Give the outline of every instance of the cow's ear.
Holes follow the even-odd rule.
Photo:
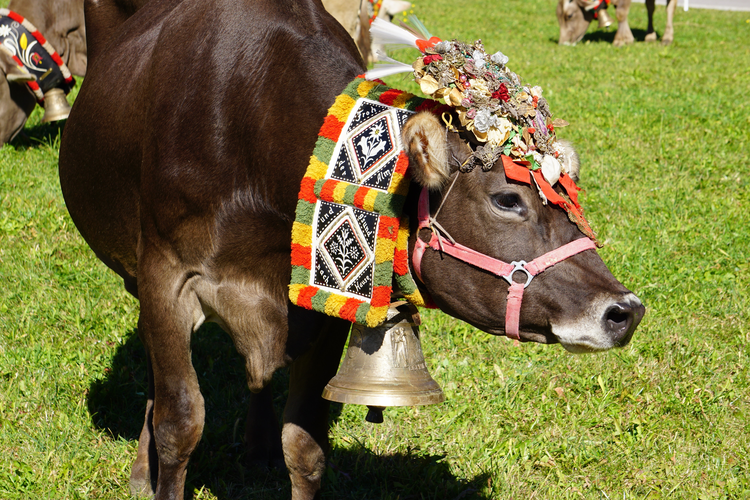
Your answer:
[[[563,167],[574,182],[578,182],[580,177],[580,160],[578,154],[570,142],[563,140],[559,140],[558,142],[563,150]]]
[[[448,146],[445,128],[436,116],[428,112],[421,112],[408,119],[404,126],[402,134],[403,143],[410,160],[410,171],[415,181],[421,185],[433,190],[440,189],[446,182],[450,175],[450,168],[448,164]]]

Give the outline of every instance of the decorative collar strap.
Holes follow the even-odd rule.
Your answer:
[[[417,277],[422,281],[421,268],[421,261],[427,247],[443,252],[471,265],[492,273],[506,280],[510,284],[506,310],[505,332],[507,337],[520,340],[519,329],[520,311],[524,290],[531,282],[535,276],[559,262],[584,251],[596,248],[595,242],[588,238],[580,238],[536,258],[530,262],[518,261],[507,263],[481,253],[445,238],[432,228],[429,205],[429,192],[425,187],[420,194],[418,210],[419,229],[428,228],[433,232],[430,241],[426,242],[417,236],[415,247],[413,252],[412,265]],[[522,272],[526,274],[526,281],[521,283],[513,281],[513,275],[517,272]]]
[[[0,50],[6,50],[14,60],[21,71],[29,74],[28,86],[32,91],[40,105],[44,100],[44,93],[54,88],[61,87],[67,94],[74,83],[72,75],[60,56],[35,26],[22,16],[8,9],[0,8]]]
[[[370,327],[377,326],[385,320],[395,283],[406,298],[417,306],[426,306],[430,299],[422,296],[409,272],[408,257],[409,222],[402,209],[409,189],[408,158],[401,142],[401,127],[412,113],[422,110],[438,114],[445,110],[445,105],[359,78],[351,82],[330,108],[322,126],[309,165],[301,183],[295,221],[292,228],[290,300],[293,304]]]

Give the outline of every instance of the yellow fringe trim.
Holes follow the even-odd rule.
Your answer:
[[[374,208],[375,200],[378,194],[378,191],[372,188],[366,195],[363,201],[363,209],[370,212],[374,212]]]
[[[420,292],[418,290],[411,294],[404,294],[405,298],[410,302],[415,305],[419,307],[426,307],[425,302]]]
[[[406,104],[406,102],[416,96],[412,94],[406,92],[401,93],[395,100],[394,98],[393,105],[394,107],[403,108]]]
[[[301,284],[292,284],[290,285],[289,286],[289,295],[291,302],[296,304],[298,300],[299,294],[300,294],[302,290],[307,285]]]
[[[360,97],[365,98],[368,94],[378,83],[371,81],[364,81],[358,85],[357,90]]]
[[[305,175],[314,179],[317,180],[324,178],[328,168],[328,165],[320,161],[317,157],[313,155],[311,159]]]
[[[392,178],[391,188],[389,192],[403,196],[408,196],[409,183],[404,181],[404,177],[401,173],[394,172]]]
[[[345,123],[348,117],[350,112],[356,101],[351,97],[344,94],[340,94],[336,99],[334,103],[329,110],[329,115],[333,115],[339,122]]]
[[[331,294],[328,298],[325,303],[324,310],[327,315],[335,317],[339,317],[341,308],[343,307],[348,299],[344,295]]]
[[[393,260],[396,245],[394,241],[384,238],[378,238],[376,248],[375,254],[376,264],[380,264],[384,262]]]
[[[312,227],[295,221],[293,224],[292,233],[292,243],[301,245],[305,246],[309,245],[312,240]]]
[[[339,182],[336,186],[333,191],[333,199],[336,203],[343,204],[343,200],[348,184],[343,182]]]
[[[384,306],[382,307],[371,307],[368,311],[366,316],[366,320],[367,326],[373,328],[379,326],[385,319],[387,314],[388,306]]]

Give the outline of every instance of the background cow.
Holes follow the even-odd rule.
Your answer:
[[[102,48],[90,46],[88,73],[63,134],[60,156],[60,182],[71,217],[98,257],[123,278],[126,289],[141,301],[138,331],[149,357],[149,392],[145,419],[131,476],[133,492],[154,491],[157,499],[182,498],[187,463],[203,431],[205,408],[191,360],[191,335],[205,321],[217,322],[230,335],[245,360],[247,385],[258,396],[249,413],[247,439],[258,453],[279,442],[266,388],[275,370],[290,364],[290,389],[280,438],[295,500],[315,498],[326,465],[328,404],[319,394],[337,369],[350,324],[289,304],[291,231],[301,183],[323,119],[335,98],[365,68],[353,40],[317,0],[216,0],[209,16],[201,0],[152,0],[127,21]],[[501,164],[457,174],[472,152],[465,141],[431,114],[419,113],[406,122],[404,135],[415,180],[405,207],[414,228],[408,246],[416,246],[416,210],[419,187],[430,188],[433,214],[442,196],[444,178],[455,175],[457,181],[442,207],[439,223],[460,242],[500,260],[532,259],[583,236],[562,210],[543,203],[534,188],[508,181]],[[599,350],[626,344],[645,311],[639,300],[613,277],[595,251],[585,250],[544,273],[526,295],[520,317],[521,340],[560,344],[573,351]],[[493,275],[430,249],[421,260],[421,285],[442,309],[490,333],[503,335],[508,285]],[[88,17],[90,34],[99,28],[101,17]],[[100,13],[107,13],[106,3],[96,2]]]
[[[381,47],[373,46],[369,33],[369,28],[373,3],[369,0],[323,0],[323,4],[326,9],[347,31],[355,41],[366,63],[375,60],[375,55]],[[411,3],[403,0],[382,0],[376,17],[389,21],[397,14],[407,10],[411,7]]]
[[[35,26],[52,45],[73,75],[85,76],[88,56],[86,39],[87,35],[84,19],[84,0],[11,0],[8,9],[24,17]],[[0,70],[6,78],[0,78],[0,145],[10,141],[23,127],[36,105],[36,100],[26,84],[27,74],[20,71],[8,52],[0,49]],[[147,0],[116,0],[110,9],[117,15],[111,15],[112,21],[107,25],[101,22],[103,32],[112,30],[136,11]],[[97,4],[91,4],[95,10]]]
[[[594,17],[597,6],[601,4],[602,0],[559,0],[556,11],[560,29],[559,44],[564,45],[576,44],[582,39]],[[634,43],[634,38],[628,23],[628,14],[632,0],[614,0],[618,27],[613,43],[616,47]],[[666,28],[662,37],[662,43],[666,45],[672,43],[674,35],[673,20],[677,4],[677,0],[668,0]],[[657,41],[657,35],[653,26],[653,15],[655,8],[655,0],[645,0],[648,16],[648,26],[645,41]]]

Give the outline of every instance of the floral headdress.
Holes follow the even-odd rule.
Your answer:
[[[365,78],[374,79],[402,72],[412,72],[423,93],[431,98],[440,99],[455,109],[461,124],[474,146],[472,155],[460,170],[471,171],[478,165],[488,171],[503,154],[515,163],[528,167],[527,174],[518,174],[526,182],[535,184],[544,203],[549,201],[562,207],[585,234],[595,240],[595,235],[584,218],[577,197],[578,188],[570,177],[571,151],[557,140],[555,129],[569,124],[565,120],[553,119],[541,87],[524,85],[518,75],[505,66],[510,59],[499,51],[489,56],[480,40],[470,44],[456,40],[446,41],[431,36],[420,22],[413,15],[410,20],[422,34],[418,35],[390,23],[376,19],[371,28],[372,39],[378,43],[407,45],[418,48],[423,54],[410,66],[394,60],[381,53],[379,59],[391,63],[381,65],[367,72]],[[561,196],[552,188],[559,180],[568,196]]]

